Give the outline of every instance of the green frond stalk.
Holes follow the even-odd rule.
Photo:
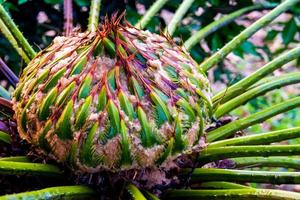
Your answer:
[[[260,156],[264,157],[271,156],[286,156],[299,155],[300,153],[300,145],[257,145],[253,146],[231,146],[212,148],[205,148],[205,149],[201,151],[200,156],[201,155],[199,159],[201,164],[204,164],[215,161],[229,158],[246,157],[255,157]]]
[[[216,20],[202,28],[197,32],[193,34],[192,35],[192,36],[185,41],[183,46],[188,50],[192,49],[193,47],[203,39],[212,33],[223,27],[227,25],[236,19],[240,17],[246,13],[251,12],[251,11],[263,8],[270,8],[275,7],[272,5],[259,4],[257,5],[249,6],[238,10],[234,12],[224,16],[220,19]]]
[[[218,141],[210,143],[208,146],[213,148],[225,146],[247,145],[269,144],[271,144],[269,143],[280,142],[286,140],[297,138],[299,137],[300,131],[300,127],[293,127],[295,128],[291,128],[274,131],[263,133],[244,136],[228,139]]]
[[[147,196],[147,200],[160,200],[158,197],[151,193],[147,191],[145,191],[146,196],[145,194],[146,198]]]
[[[91,3],[90,11],[89,15],[88,30],[92,32],[95,32],[97,30],[99,19],[101,3],[101,0],[92,0]]]
[[[224,115],[229,113],[229,112],[242,105],[248,102],[248,101],[275,89],[288,85],[295,84],[300,82],[300,73],[296,72],[298,73],[292,73],[288,74],[278,77],[273,77],[270,81],[253,88],[230,100],[218,107],[214,114],[216,118],[219,118]]]
[[[1,160],[0,163],[0,174],[19,175],[30,175],[34,176],[35,175],[39,176],[56,177],[61,177],[62,175],[62,171],[58,168],[52,165],[45,164],[17,162],[15,161],[5,161]]]
[[[229,42],[222,48],[214,54],[199,65],[199,69],[200,68],[204,71],[208,70],[221,61],[230,53],[237,47],[240,45],[255,33],[263,27],[267,25],[272,21],[278,16],[294,6],[296,4],[300,2],[300,0],[286,0],[267,14],[247,28],[239,34]]]
[[[9,38],[7,39],[11,39],[12,37],[17,41],[18,47],[19,48],[21,48],[25,53],[29,60],[33,59],[36,53],[35,52],[23,35],[11,18],[5,10],[3,6],[0,3],[0,19],[1,21],[0,26],[0,30],[4,32],[5,32],[4,29],[3,25],[5,25],[7,30],[5,31],[9,30],[10,31],[12,36]],[[18,54],[20,51],[17,50]],[[14,47],[16,48],[15,44]],[[26,61],[25,57],[24,60]],[[6,33],[5,35],[7,37]],[[9,40],[10,42],[12,41],[10,40]]]
[[[192,183],[196,183],[210,181],[218,181],[241,182],[247,182],[260,183],[281,184],[300,184],[300,172],[285,172],[269,171],[239,170],[227,169],[205,168],[196,168],[193,172],[191,178]],[[186,172],[188,173],[188,169]]]
[[[95,199],[95,195],[96,193],[91,189],[85,186],[61,186],[59,187],[52,187],[34,191],[15,194],[6,195],[4,196],[0,196],[0,200],[21,199],[67,199],[65,200],[72,199]]]
[[[139,189],[135,186],[131,184],[130,183],[127,187],[128,192],[129,192],[133,199],[134,200],[147,200]]]
[[[10,101],[11,100],[11,96],[9,92],[3,87],[0,85],[0,97],[2,97],[7,100]]]
[[[218,104],[221,99],[222,99],[222,103],[224,103],[242,93],[248,88],[262,79],[267,75],[278,69],[289,62],[296,59],[300,56],[300,46],[297,47],[281,55],[265,65],[250,75],[236,83],[231,86],[225,90],[222,91],[215,95],[214,95],[213,99],[214,105]]]
[[[150,21],[159,10],[166,4],[168,0],[156,0],[153,4],[141,18],[135,25],[135,27],[140,29],[144,29]]]
[[[11,157],[4,157],[0,158],[0,161],[6,161],[21,162],[29,162],[31,161],[27,158],[29,157],[23,156],[13,156]]]
[[[277,156],[275,157],[250,157],[234,158],[230,159],[234,161],[235,168],[244,168],[263,167],[277,167],[291,169],[300,169],[300,159],[296,158],[282,157]]]
[[[184,16],[187,12],[188,10],[192,5],[194,1],[195,0],[183,0],[179,7],[176,11],[169,24],[166,28],[164,32],[167,34],[171,36],[173,35],[177,27],[177,26],[180,22]]]
[[[212,142],[218,140],[228,137],[235,133],[237,131],[241,130],[258,123],[261,123],[266,120],[270,118],[279,114],[300,106],[300,97],[295,97],[280,103],[276,104],[258,112],[241,119],[237,120],[236,120],[218,128],[209,132],[207,136],[207,140],[208,142]]]
[[[11,142],[11,136],[8,134],[2,131],[0,131],[0,141],[4,142],[5,143],[10,144]]]
[[[16,51],[22,58],[25,62],[27,65],[30,61],[30,59],[26,53],[23,49],[19,47],[19,45],[17,41],[13,36],[11,32],[10,32],[8,28],[0,18],[0,29],[2,33],[10,43]]]
[[[209,181],[211,182],[207,182],[201,183],[200,187],[202,188],[215,189],[247,189],[251,188],[251,187],[235,183],[222,181],[219,182],[215,181]]]
[[[179,200],[183,199],[196,200],[233,200],[231,199],[238,200],[260,199],[267,200],[277,200],[281,199],[290,200],[296,200],[300,198],[300,194],[295,192],[290,192],[278,190],[266,189],[234,189],[212,190],[188,190],[180,189],[178,190],[170,190],[166,195],[166,199],[174,200],[178,199]]]

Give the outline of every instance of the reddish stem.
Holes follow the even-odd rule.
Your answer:
[[[72,4],[72,0],[64,0],[64,32],[65,36],[70,36],[72,32],[73,28],[73,15],[72,10],[73,12]]]
[[[0,98],[0,105],[3,106],[4,106],[10,109],[11,111],[12,109],[12,107],[13,105],[11,101],[3,98],[1,96]]]

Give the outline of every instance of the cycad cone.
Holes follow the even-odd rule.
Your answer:
[[[199,70],[191,57],[181,48],[166,37],[133,28],[129,25],[123,26],[116,22],[106,23],[95,33],[77,33],[69,37],[56,37],[51,45],[40,53],[32,60],[23,73],[14,95],[14,108],[21,137],[41,149],[45,153],[77,169],[87,172],[95,172],[104,169],[113,171],[127,169],[133,169],[149,167],[162,167],[168,161],[172,161],[181,155],[199,149],[200,143],[205,125],[208,121],[211,108],[209,83],[205,75]]]

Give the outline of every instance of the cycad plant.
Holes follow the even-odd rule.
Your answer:
[[[4,175],[43,177],[41,181],[51,180],[58,186],[14,194],[3,195],[0,199],[91,199],[128,198],[143,199],[300,199],[300,194],[288,191],[250,187],[244,183],[292,184],[300,184],[300,172],[264,171],[265,167],[280,167],[288,169],[299,169],[300,159],[284,157],[299,155],[300,145],[279,144],[279,142],[298,137],[300,131],[299,127],[251,135],[238,136],[238,132],[294,108],[300,106],[300,97],[295,97],[245,117],[223,124],[221,118],[250,100],[277,88],[300,82],[300,73],[294,72],[274,78],[270,74],[285,64],[299,57],[300,48],[296,47],[269,62],[254,73],[216,94],[211,89],[206,73],[251,36],[278,16],[300,3],[300,0],[287,0],[278,5],[258,5],[240,10],[221,18],[199,31],[180,46],[171,39],[178,24],[193,3],[193,0],[184,0],[163,33],[160,35],[143,30],[151,19],[165,4],[167,0],[157,0],[134,27],[124,20],[124,14],[116,14],[99,23],[100,0],[93,0],[91,4],[88,30],[84,32],[73,30],[72,19],[72,1],[64,0],[65,16],[64,36],[56,37],[50,46],[36,54],[2,6],[0,6],[0,29],[28,65],[18,79],[1,59],[1,70],[16,89],[11,95],[2,88],[0,102],[7,116],[3,118],[3,125],[11,131],[0,132],[0,140],[4,143],[12,144],[19,141],[18,136],[29,143],[35,154],[54,164],[34,163],[24,155],[0,158],[0,173]],[[199,65],[190,57],[188,51],[203,38],[247,12],[256,8],[274,7],[270,12],[244,30],[214,54]],[[70,175],[74,177],[73,186],[62,186],[62,179]],[[14,125],[15,121],[18,134],[13,131]],[[251,166],[255,166],[257,170],[251,170]],[[90,187],[82,186],[89,183]]]

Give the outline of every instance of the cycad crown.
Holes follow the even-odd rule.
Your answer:
[[[155,166],[160,166],[166,161],[172,161],[181,154],[193,151],[201,146],[201,138],[203,130],[211,112],[211,97],[209,83],[205,75],[198,69],[196,64],[184,49],[178,46],[167,37],[136,29],[127,24],[123,26],[119,24],[119,20],[113,20],[109,23],[107,22],[95,32],[76,33],[68,37],[57,37],[49,47],[38,54],[29,64],[22,74],[14,96],[14,108],[21,136],[62,162],[66,162],[85,171],[95,171],[105,168],[110,170],[139,168]]]

